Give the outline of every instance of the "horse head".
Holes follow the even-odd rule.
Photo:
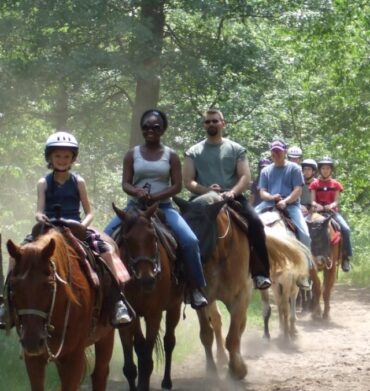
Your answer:
[[[180,209],[182,215],[193,231],[199,241],[200,251],[203,262],[212,254],[217,244],[217,240],[218,236],[216,220],[221,208],[225,205],[226,201],[219,196],[210,198],[208,193],[205,195],[197,198],[191,202],[185,200],[178,197],[173,197],[173,199]]]
[[[323,268],[329,261],[330,257],[330,235],[328,227],[331,217],[330,215],[325,217],[319,214],[315,214],[311,216],[311,218],[306,220],[308,226],[311,239],[311,250],[316,262],[319,269]]]
[[[15,265],[11,275],[9,284],[10,288],[11,301],[14,309],[17,328],[25,354],[30,356],[43,354],[45,350],[48,331],[48,322],[53,300],[53,294],[56,288],[55,274],[52,263],[50,259],[54,252],[55,248],[55,242],[52,238],[41,246],[36,243],[29,244],[19,247],[10,240],[7,243],[7,248],[10,255],[15,261]]]
[[[112,206],[114,211],[121,221],[121,226],[118,241],[121,243],[120,248],[121,257],[125,262],[130,272],[136,280],[145,291],[150,291],[154,289],[158,273],[160,272],[160,253],[158,239],[153,225],[151,219],[158,207],[158,204],[154,204],[144,211],[137,208],[131,208],[127,211],[123,211],[117,208],[113,202]]]

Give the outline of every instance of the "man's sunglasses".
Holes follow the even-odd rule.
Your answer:
[[[207,125],[213,123],[211,124],[216,124],[220,122],[218,119],[214,119],[210,120],[205,120],[204,123],[207,124]]]
[[[163,128],[159,125],[144,125],[140,128],[144,131],[153,130],[155,132],[160,132],[162,129]]]

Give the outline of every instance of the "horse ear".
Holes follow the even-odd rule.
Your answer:
[[[185,200],[179,197],[175,196],[171,198],[173,199],[173,200],[180,209],[181,213],[182,213],[186,212],[191,204],[191,202]]]
[[[116,207],[115,203],[113,201],[112,203],[112,207],[117,216],[122,220],[125,220],[126,217],[126,213],[122,210]]]
[[[44,259],[50,259],[54,252],[56,245],[55,240],[52,238],[51,238],[48,244],[44,247],[42,251],[42,255]]]
[[[149,219],[153,216],[158,207],[159,204],[157,202],[155,203],[149,207],[144,211],[143,212],[144,216]]]
[[[217,203],[207,205],[207,208],[210,213],[210,214],[212,218],[216,218],[222,207],[225,205],[226,201],[227,200],[222,200],[222,201],[215,202]]]
[[[9,239],[7,242],[7,249],[10,256],[16,260],[18,260],[21,256],[21,252],[20,247],[16,245],[13,241]]]

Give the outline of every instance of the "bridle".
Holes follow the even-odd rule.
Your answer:
[[[48,343],[48,336],[50,339],[51,335],[49,333],[53,331],[56,328],[51,324],[51,320],[54,312],[58,288],[58,282],[65,285],[69,285],[71,276],[71,266],[69,256],[68,259],[68,281],[63,280],[59,275],[57,271],[55,263],[53,260],[49,260],[52,270],[52,295],[51,304],[48,312],[47,312],[32,308],[20,309],[16,310],[17,319],[18,327],[22,328],[23,326],[20,317],[24,315],[31,315],[38,316],[45,320],[44,327],[46,338],[44,339],[44,343],[48,356],[47,358],[48,362],[56,360],[59,356],[62,350],[64,345],[67,328],[70,312],[71,301],[69,298],[68,301],[64,319],[62,335],[59,347],[55,353],[52,352],[50,347]]]
[[[129,252],[127,242],[123,234],[122,229],[123,228],[121,225],[121,231],[120,236],[122,239],[122,244],[124,249],[125,257],[127,261],[127,265],[130,272],[135,278],[135,279],[139,279],[138,272],[137,274],[136,268],[137,264],[142,263],[140,262],[145,262],[149,263],[152,267],[153,272],[155,278],[161,271],[160,252],[158,243],[159,239],[156,233],[154,233],[155,239],[155,251],[154,256],[150,256],[140,255],[136,257],[132,257]],[[150,224],[154,224],[151,221]]]

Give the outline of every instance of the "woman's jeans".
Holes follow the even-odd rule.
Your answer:
[[[164,203],[159,204],[159,208],[164,212],[167,224],[171,229],[180,249],[181,255],[185,268],[185,274],[192,288],[200,288],[206,285],[201,262],[198,240],[196,236],[177,210],[173,207],[171,203]],[[115,229],[121,224],[121,220],[116,215],[109,223],[103,232],[111,236]],[[136,205],[131,200],[125,209],[126,210]]]

